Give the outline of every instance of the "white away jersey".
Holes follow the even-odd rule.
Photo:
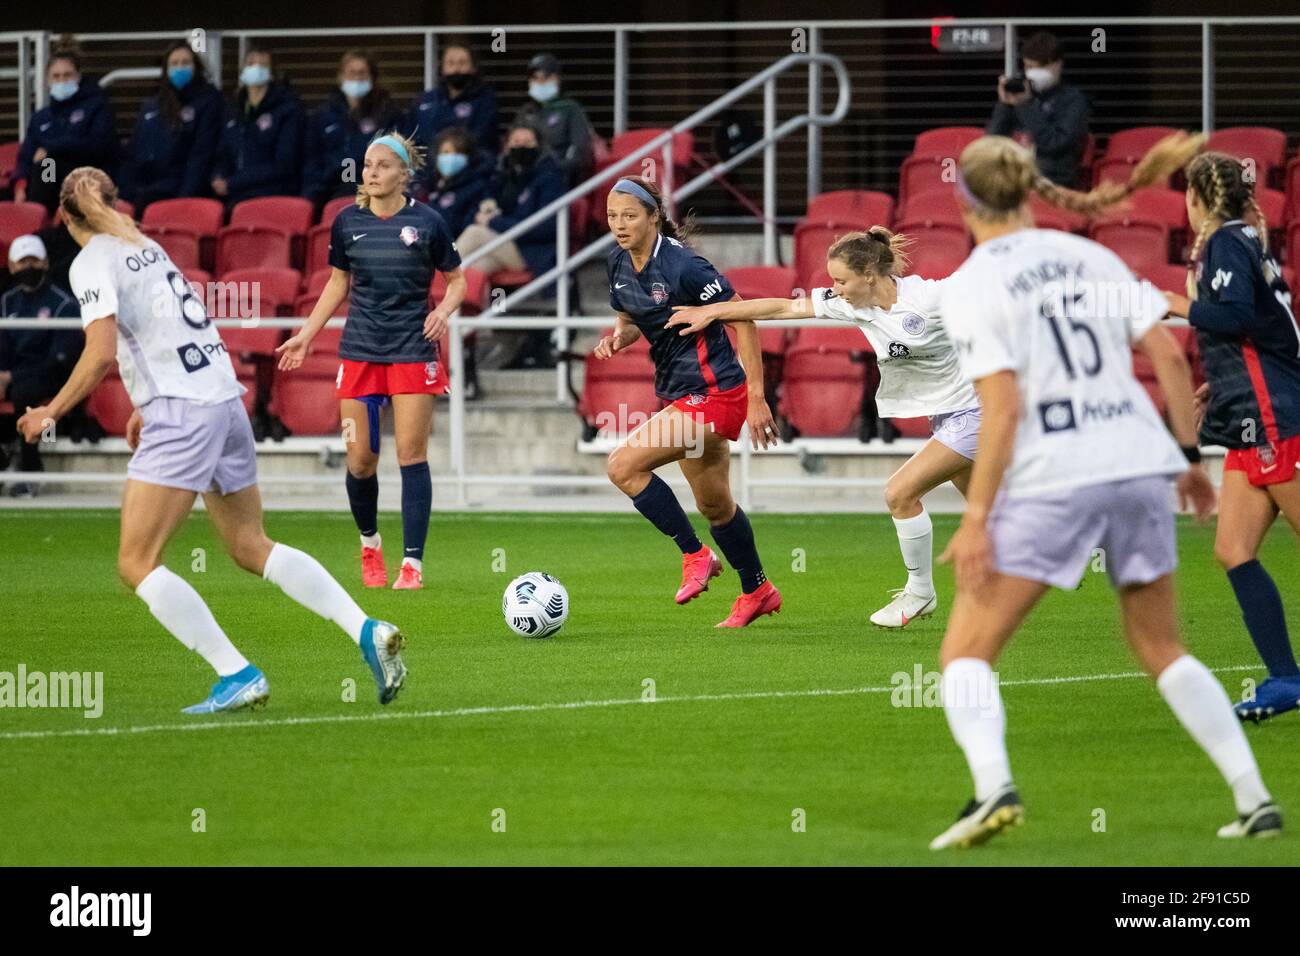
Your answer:
[[[978,406],[978,399],[970,383],[963,377],[956,354],[946,330],[940,299],[944,282],[909,276],[897,278],[897,301],[891,309],[856,308],[827,288],[815,288],[812,294],[815,317],[854,323],[861,329],[874,350],[882,374],[876,400],[880,416],[888,418],[924,417]]]
[[[139,407],[160,396],[179,398],[201,404],[217,404],[243,393],[219,333],[207,315],[203,303],[161,247],[148,238],[141,248],[104,233],[94,236],[73,260],[69,281],[81,308],[83,326],[115,314],[118,331],[117,359],[121,377],[134,406]]]
[[[1005,369],[1016,373],[1021,399],[1021,414],[1013,456],[1002,486],[1009,496],[1033,495],[1147,475],[1174,475],[1186,469],[1186,460],[1133,372],[1131,347],[1168,311],[1164,298],[1149,282],[1139,282],[1116,254],[1089,240],[1056,230],[1025,229],[978,245],[965,264],[944,283],[943,310],[964,371],[973,382]]]

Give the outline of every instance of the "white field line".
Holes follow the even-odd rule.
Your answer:
[[[616,706],[793,698],[834,697],[891,693],[899,688],[892,686],[854,688],[757,691],[657,697],[653,702],[636,697],[532,704],[494,705],[408,712],[389,710],[353,715],[338,715],[240,720],[214,720],[180,723],[60,730],[0,732],[0,740],[21,740],[76,737],[126,736],[139,734],[281,727],[395,720],[416,720],[586,709]],[[1116,673],[998,681],[1000,687],[1055,685],[1141,678],[1148,676],[1141,672]],[[1252,664],[1211,669],[1219,673],[1262,669],[1262,665]]]

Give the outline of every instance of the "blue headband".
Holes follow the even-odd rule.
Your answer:
[[[636,182],[626,179],[621,179],[612,187],[612,191],[631,195],[647,206],[651,211],[657,211],[659,206],[651,194],[644,188]]]
[[[383,145],[388,147],[398,155],[402,160],[407,170],[408,174],[413,175],[414,171],[410,165],[410,157],[407,149],[400,141],[390,135],[383,135],[372,141],[371,145]]]

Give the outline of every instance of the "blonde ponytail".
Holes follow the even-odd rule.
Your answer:
[[[89,233],[111,235],[133,245],[143,246],[145,242],[133,219],[114,208],[117,197],[117,189],[109,176],[96,167],[78,167],[69,173],[60,189],[60,207],[66,221]]]

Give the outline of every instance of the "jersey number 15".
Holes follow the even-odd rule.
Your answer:
[[[1080,342],[1079,349],[1085,353],[1079,360],[1078,366],[1086,376],[1093,377],[1101,370],[1102,362],[1098,340],[1090,326],[1075,317],[1084,296],[1081,292],[1068,296],[1063,292],[1051,294],[1040,303],[1040,315],[1047,322],[1068,377],[1072,380],[1077,377],[1075,360],[1071,356],[1071,351],[1061,325],[1061,319],[1068,324],[1072,341]]]

